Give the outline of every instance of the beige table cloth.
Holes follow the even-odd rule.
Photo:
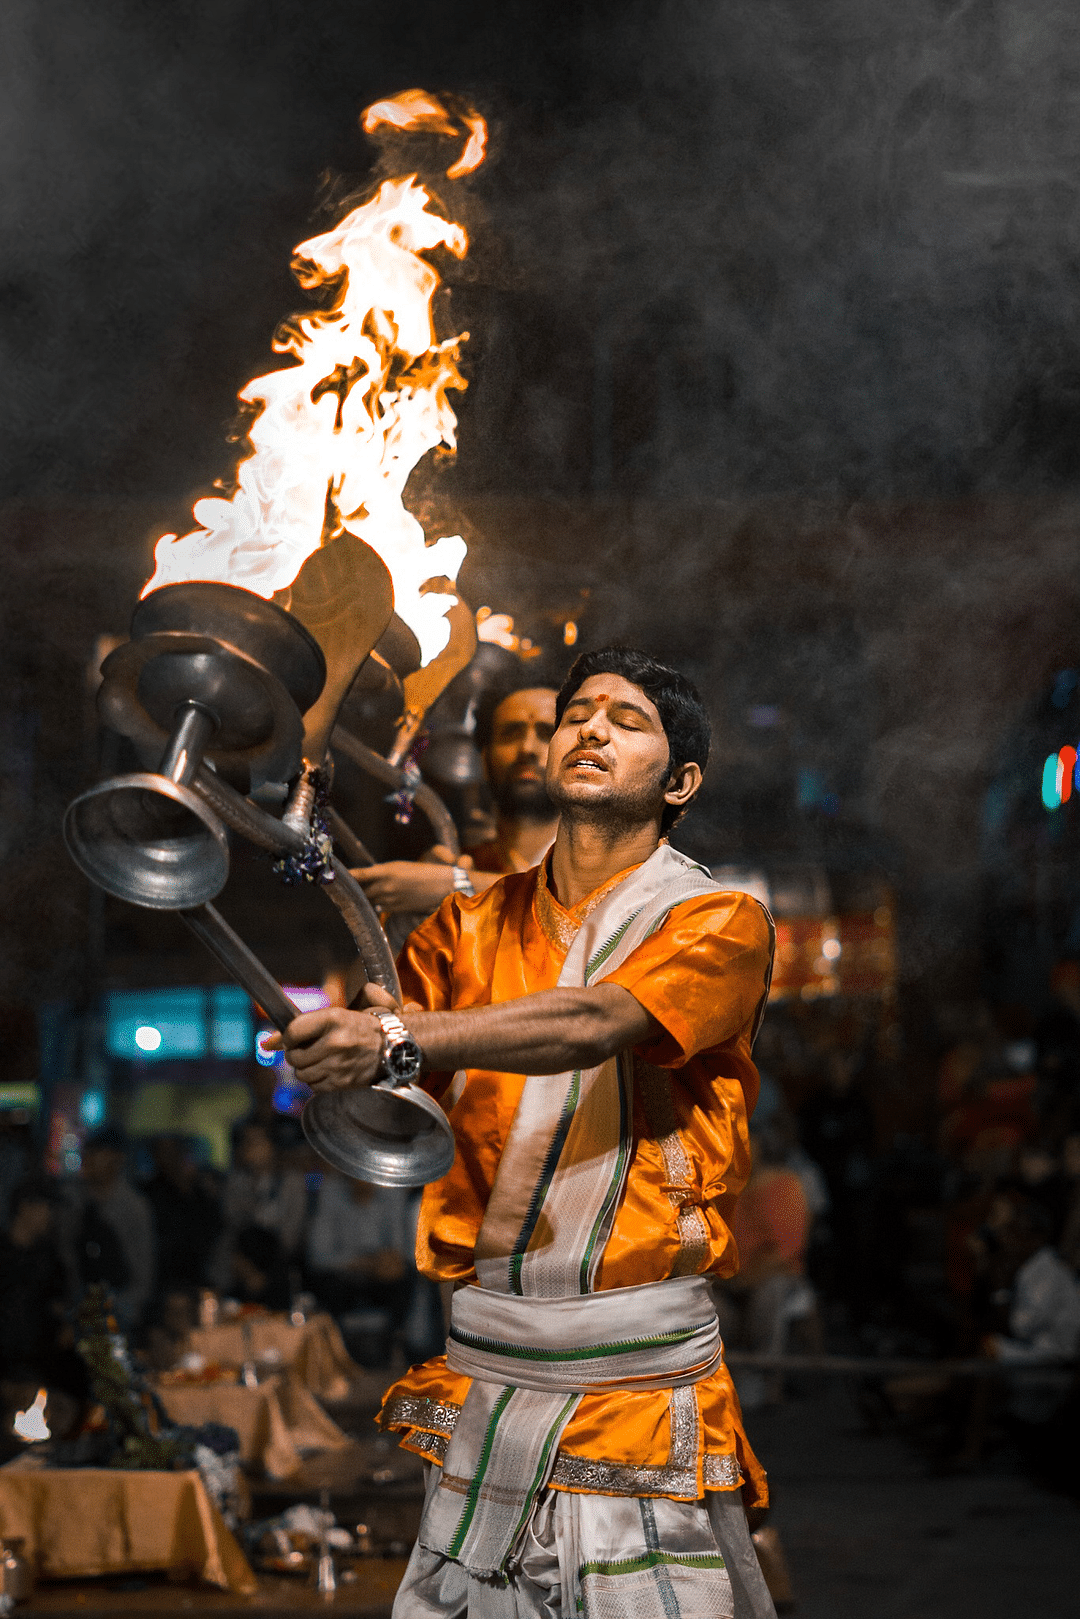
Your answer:
[[[69,1578],[165,1571],[179,1578],[197,1578],[231,1592],[248,1595],[256,1592],[256,1579],[240,1547],[209,1498],[197,1471],[165,1472],[100,1469],[51,1469],[33,1466],[30,1454],[0,1469],[0,1536],[22,1536],[26,1555],[42,1578]]]
[[[334,1449],[349,1445],[349,1440],[292,1372],[263,1382],[256,1388],[219,1382],[207,1384],[156,1382],[156,1391],[170,1419],[179,1424],[198,1426],[205,1422],[217,1422],[233,1427],[239,1435],[241,1460],[247,1467],[258,1468],[271,1478],[286,1478],[301,1466],[301,1451]]]
[[[284,1313],[248,1318],[247,1322],[227,1321],[212,1327],[198,1327],[189,1333],[184,1352],[201,1354],[207,1362],[228,1365],[240,1365],[252,1354],[256,1360],[265,1358],[268,1351],[280,1357],[280,1363],[291,1370],[304,1386],[317,1396],[333,1400],[346,1398],[361,1370],[349,1355],[336,1322],[326,1313],[314,1315],[301,1325],[294,1325]]]

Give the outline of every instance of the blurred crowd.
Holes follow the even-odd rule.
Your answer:
[[[935,1376],[883,1378],[873,1386],[880,1413],[917,1421],[941,1455],[973,1459],[1002,1434],[1061,1483],[1067,1433],[1080,1436],[1080,1071],[1080,963],[1068,960],[1054,967],[1041,1016],[980,1004],[939,1008],[936,1050],[929,1054],[933,1080],[917,1129],[895,1127],[909,1073],[891,1051],[888,1007],[834,1003],[810,1009],[784,1004],[770,1009],[757,1050],[763,1090],[752,1122],[753,1172],[735,1217],[742,1269],[718,1289],[727,1347],[777,1355],[828,1350],[866,1359],[907,1359],[939,1369]],[[778,1398],[784,1382],[778,1373],[751,1367],[736,1375],[744,1406]],[[945,1370],[956,1360],[997,1362],[998,1377],[966,1380]]]
[[[336,1316],[356,1357],[370,1365],[388,1365],[395,1344],[411,1359],[423,1359],[441,1347],[441,1305],[436,1288],[417,1275],[413,1256],[419,1193],[374,1187],[327,1170],[314,1170],[293,1118],[253,1114],[233,1128],[232,1165],[224,1175],[207,1166],[199,1139],[165,1135],[132,1143],[117,1125],[105,1125],[86,1137],[78,1174],[52,1179],[36,1163],[28,1132],[8,1129],[1,1138],[0,1167],[0,1364],[5,1382],[42,1384],[81,1393],[84,1376],[69,1324],[74,1307],[89,1285],[104,1282],[113,1298],[118,1327],[163,1369],[178,1360],[206,1292],[272,1311],[324,1308]]]
[[[1080,1345],[1080,965],[1068,961],[1056,967],[1045,1013],[1028,1033],[980,1006],[962,1009],[941,1042],[934,1119],[922,1134],[883,1131],[879,1098],[897,1082],[896,1062],[884,1063],[881,1009],[773,1007],[757,1047],[762,1091],[751,1123],[752,1171],[734,1218],[740,1273],[715,1289],[726,1345],[767,1355],[824,1351],[934,1359],[982,1355],[1020,1366],[1068,1362]],[[312,1156],[293,1117],[275,1114],[267,1103],[234,1128],[229,1171],[210,1169],[200,1140],[168,1134],[131,1143],[117,1125],[104,1125],[85,1138],[79,1173],[53,1180],[39,1167],[27,1127],[0,1131],[0,1351],[7,1379],[60,1383],[78,1378],[66,1321],[85,1287],[105,1281],[115,1299],[118,1324],[162,1364],[179,1353],[203,1291],[285,1312],[304,1296],[339,1319],[358,1359],[386,1365],[395,1344],[412,1360],[441,1348],[442,1309],[436,1288],[418,1276],[413,1257],[419,1194],[373,1187],[338,1175]],[[1070,1398],[1071,1372],[1049,1374],[1014,1390],[1013,1409],[1043,1422]],[[765,1366],[740,1373],[740,1393],[748,1406],[779,1397],[783,1378]]]

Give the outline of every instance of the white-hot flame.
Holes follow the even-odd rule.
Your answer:
[[[476,613],[476,633],[479,641],[498,645],[515,652],[520,644],[520,639],[514,632],[514,620],[512,616],[504,613],[493,613],[490,608],[482,607]]]
[[[503,613],[494,613],[489,606],[481,606],[475,614],[477,641],[495,644],[516,653],[523,659],[527,660],[539,655],[541,651],[530,638],[520,636],[515,630],[514,616]]]
[[[33,1403],[26,1411],[16,1412],[13,1424],[14,1435],[27,1442],[42,1441],[51,1438],[51,1432],[45,1420],[45,1409],[48,1397],[46,1388],[40,1388]]]
[[[468,332],[438,343],[430,307],[441,277],[422,254],[441,245],[460,258],[469,246],[464,227],[439,215],[428,190],[413,175],[385,181],[371,200],[353,210],[333,229],[297,246],[293,268],[305,289],[332,288],[331,306],[293,319],[280,330],[273,347],[297,362],[252,380],[238,397],[259,412],[248,433],[255,452],[239,464],[234,495],[202,499],[193,506],[197,528],[182,537],[164,535],[156,547],[155,571],[144,592],[181,580],[215,580],[235,584],[268,598],[291,584],[308,555],[346,529],[377,550],[392,574],[396,610],[417,636],[425,665],[448,643],[446,614],[456,597],[424,586],[435,579],[455,580],[467,548],[460,536],[444,536],[429,545],[423,529],[402,503],[405,486],[418,461],[431,450],[456,448],[456,419],[447,395],[466,386],[457,366],[458,349]],[[431,128],[442,108],[427,97],[420,117],[411,106],[412,124]],[[394,103],[380,103],[373,123],[386,122]],[[482,136],[465,120],[474,148]]]

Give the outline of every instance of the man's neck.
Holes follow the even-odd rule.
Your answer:
[[[525,869],[538,864],[551,845],[555,837],[559,822],[557,814],[545,820],[515,818],[499,815],[498,820],[498,839],[501,844],[520,858]]]
[[[651,821],[642,826],[615,828],[594,822],[576,822],[564,816],[559,825],[552,855],[552,880],[556,897],[565,908],[571,909],[618,873],[647,860],[659,845],[658,823]]]

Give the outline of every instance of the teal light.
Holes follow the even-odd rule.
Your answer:
[[[213,1055],[220,1058],[248,1058],[251,1049],[253,1021],[251,1003],[245,991],[236,985],[217,985],[210,989],[210,1044]]]
[[[113,992],[105,997],[107,1050],[114,1057],[145,1063],[165,1060],[246,1059],[251,1055],[253,1032],[252,1006],[245,992],[236,985],[216,985],[208,988],[191,986]]]
[[[1059,755],[1056,751],[1047,757],[1043,766],[1041,791],[1043,804],[1049,810],[1054,810],[1060,807],[1061,801],[1059,770]]]
[[[93,1128],[102,1123],[105,1117],[105,1101],[103,1093],[98,1090],[87,1090],[82,1096],[79,1105],[79,1111],[80,1123],[89,1128]]]

